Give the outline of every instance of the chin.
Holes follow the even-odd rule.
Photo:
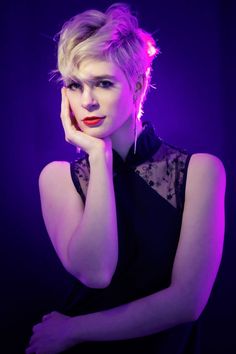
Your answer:
[[[87,128],[83,129],[83,132],[88,135],[93,137],[102,139],[107,137],[108,136],[112,134],[106,130],[108,129],[101,129],[101,127],[95,127],[93,128]]]

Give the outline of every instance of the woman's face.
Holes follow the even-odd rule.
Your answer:
[[[123,72],[117,65],[109,61],[90,58],[82,61],[75,75],[77,80],[72,81],[67,84],[67,96],[69,100],[72,113],[76,120],[80,129],[84,132],[92,136],[100,138],[110,136],[116,131],[129,119],[132,121],[134,116],[134,108],[133,93]]]

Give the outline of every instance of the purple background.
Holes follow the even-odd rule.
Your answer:
[[[1,226],[1,320],[1,353],[23,353],[30,337],[32,325],[40,321],[42,315],[57,308],[69,293],[72,278],[62,267],[51,244],[42,220],[38,190],[38,176],[44,165],[53,160],[73,160],[76,150],[64,141],[64,135],[60,122],[60,91],[57,85],[48,81],[50,71],[56,66],[56,46],[52,38],[66,20],[78,12],[94,7],[105,9],[112,1],[63,1],[9,1],[1,4],[1,75],[3,79],[1,87],[1,129],[2,152],[1,185],[2,189]],[[235,216],[236,204],[234,176],[235,172],[235,118],[236,46],[235,42],[236,34],[235,20],[236,16],[236,6],[234,1],[173,1],[156,1],[155,6],[148,0],[128,1],[137,12],[142,27],[154,34],[162,53],[154,62],[153,82],[158,89],[150,91],[145,107],[144,119],[152,120],[159,135],[170,143],[187,149],[192,152],[207,152],[215,154],[223,160],[227,172],[228,184],[226,199],[226,235],[222,265],[209,302],[202,316],[203,354],[234,353],[236,287],[235,282]]]

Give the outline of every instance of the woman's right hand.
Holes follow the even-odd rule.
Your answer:
[[[99,154],[104,154],[109,163],[112,159],[112,145],[110,137],[107,137],[103,139],[93,137],[81,131],[76,123],[75,118],[73,123],[73,118],[71,115],[69,100],[66,93],[66,89],[64,86],[61,90],[62,97],[61,106],[61,119],[65,134],[65,140],[69,143],[84,150],[88,154],[90,158]]]

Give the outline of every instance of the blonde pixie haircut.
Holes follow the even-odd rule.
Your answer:
[[[142,106],[150,83],[151,75],[150,76],[152,62],[155,56],[159,52],[151,35],[138,27],[138,19],[131,13],[128,5],[121,3],[117,3],[110,6],[104,13],[96,10],[88,10],[73,17],[65,23],[59,33],[58,54],[58,70],[56,70],[60,75],[60,79],[66,86],[70,80],[76,80],[76,71],[83,60],[87,58],[104,59],[112,62],[119,66],[124,73],[130,86],[133,91],[137,81],[141,78],[143,83],[138,101],[137,114],[139,119],[142,114]]]

